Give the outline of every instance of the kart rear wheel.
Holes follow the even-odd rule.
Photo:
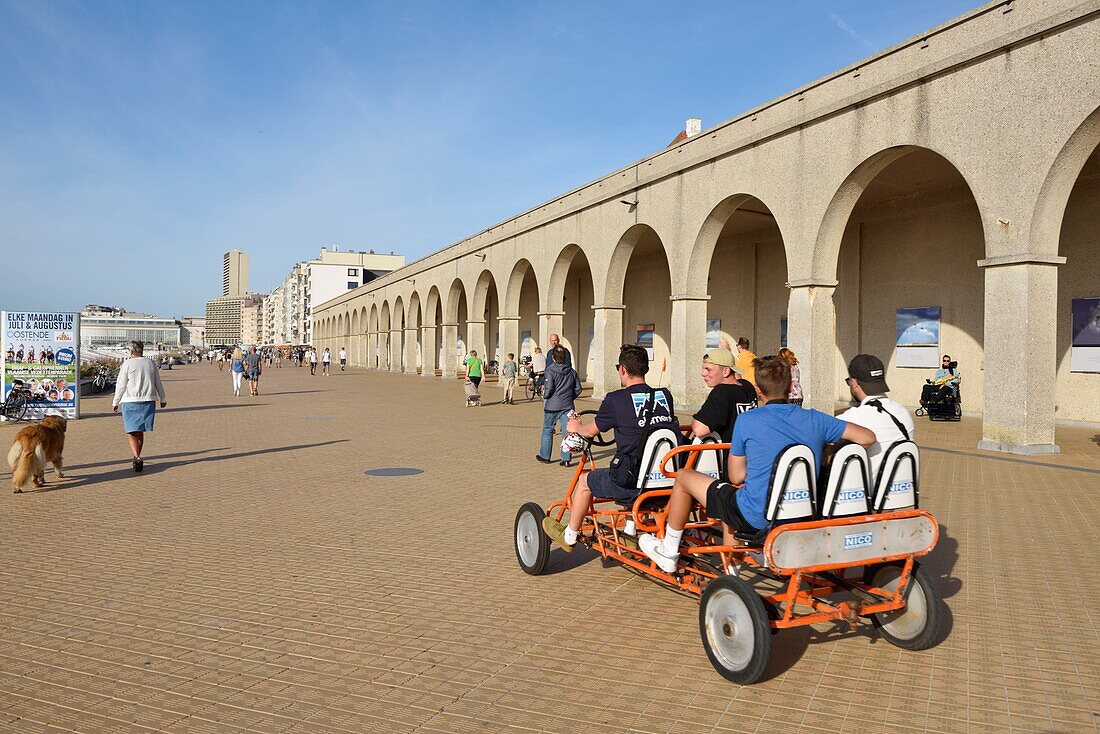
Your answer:
[[[944,604],[938,586],[915,561],[905,593],[906,606],[900,610],[870,615],[872,622],[888,642],[902,649],[917,651],[930,648],[939,641],[945,616]],[[903,566],[898,564],[882,564],[867,569],[866,580],[871,585],[890,592],[897,590]]]
[[[529,575],[539,575],[544,571],[548,561],[550,550],[550,540],[542,528],[542,522],[546,514],[538,503],[528,502],[521,507],[516,517],[514,531],[516,557],[522,569]]]
[[[763,674],[770,655],[771,637],[767,611],[759,595],[746,581],[734,576],[722,576],[707,585],[702,594],[699,617],[701,639],[708,658],[716,671],[729,681],[744,685],[755,683]]]

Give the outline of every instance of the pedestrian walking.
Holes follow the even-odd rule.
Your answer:
[[[261,365],[261,355],[257,353],[257,348],[254,344],[250,349],[249,354],[244,357],[245,374],[249,384],[249,394],[254,397],[258,395],[258,384],[259,378],[262,372]]]
[[[223,350],[218,350],[216,357],[219,372],[223,372],[225,361],[225,354]]]
[[[338,353],[341,372],[344,372],[347,362],[347,350],[342,346]]]
[[[233,392],[235,396],[240,396],[241,383],[245,372],[244,359],[244,354],[239,346],[233,351],[230,363],[233,385]]]
[[[483,362],[478,356],[476,350],[471,350],[468,356],[464,359],[463,363],[466,367],[467,377],[475,386],[479,390],[483,375]]]
[[[560,425],[561,432],[564,438],[569,415],[575,409],[575,399],[581,394],[581,385],[576,370],[565,365],[566,356],[564,348],[558,347],[550,351],[551,358],[546,370],[543,385],[544,417],[539,454],[535,457],[542,463],[552,463],[552,445],[556,423]],[[560,451],[560,466],[569,466],[571,461],[571,453],[562,445]]]
[[[166,394],[154,361],[143,356],[144,344],[140,341],[132,341],[130,347],[130,358],[122,362],[117,379],[115,393],[112,403],[112,410],[117,413],[121,409],[124,425],[133,459],[132,465],[135,472],[142,472],[144,465],[142,455],[145,433],[153,430],[155,412],[158,399],[161,408],[167,407]]]
[[[330,367],[332,356],[329,348],[326,347],[321,359],[322,363],[322,372],[323,376],[330,376]]]
[[[500,373],[504,385],[505,393],[503,403],[514,405],[514,391],[516,383],[516,376],[518,372],[518,366],[514,360],[514,353],[508,353],[507,358],[500,367]]]
[[[307,356],[309,362],[310,368],[310,375],[315,377],[316,372],[318,357],[315,349],[310,348]]]

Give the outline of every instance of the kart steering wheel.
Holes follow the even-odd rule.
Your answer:
[[[591,438],[585,437],[585,440],[591,444],[591,445],[603,447],[611,446],[615,444],[615,440],[608,440],[604,439],[601,433],[597,432],[596,436]],[[586,410],[578,413],[578,418],[587,415],[596,415],[598,411],[594,410]]]

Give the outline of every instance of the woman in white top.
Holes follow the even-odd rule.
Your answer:
[[[322,356],[322,370],[323,376],[329,376],[330,374],[331,353],[329,348],[326,347]]]
[[[133,341],[130,348],[130,358],[124,361],[120,367],[111,409],[117,413],[121,407],[125,431],[128,435],[133,461],[134,472],[141,472],[143,468],[142,451],[145,431],[153,431],[155,411],[158,398],[162,409],[167,406],[166,395],[154,360],[143,357],[143,342]]]

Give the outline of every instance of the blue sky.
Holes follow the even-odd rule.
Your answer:
[[[220,293],[221,253],[236,246],[250,253],[252,289],[265,291],[277,285],[295,262],[315,256],[323,245],[404,253],[410,261],[666,146],[690,116],[702,117],[704,129],[968,10],[974,0],[802,2],[453,2],[183,2],[104,0],[84,3],[0,0],[0,262],[22,262],[18,278],[5,266],[0,308],[76,310],[86,303],[109,303],[165,315],[201,314],[204,300]]]

